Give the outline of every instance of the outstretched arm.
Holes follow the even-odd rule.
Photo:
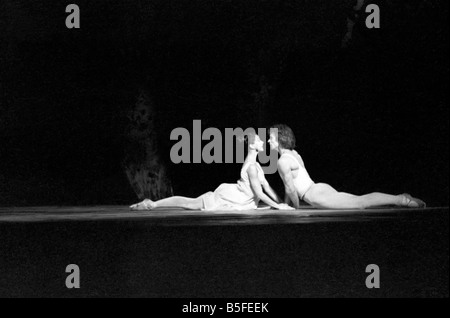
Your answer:
[[[276,209],[280,209],[281,207],[278,203],[274,201],[268,196],[264,193],[260,182],[258,176],[258,171],[255,165],[251,164],[253,165],[250,165],[247,171],[249,178],[251,186],[254,192],[258,197],[261,200],[268,205]]]
[[[262,185],[262,186],[264,190],[268,195],[271,199],[277,203],[281,203],[281,199],[276,192],[270,185],[267,181],[266,179],[265,181]]]
[[[296,209],[300,208],[300,205],[298,195],[293,181],[291,169],[289,161],[286,160],[282,158],[278,161],[278,169],[280,176],[282,179],[285,186],[285,192],[286,196],[290,199]]]

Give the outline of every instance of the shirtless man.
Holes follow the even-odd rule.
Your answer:
[[[359,196],[343,192],[339,192],[329,185],[324,183],[315,183],[310,177],[306,169],[303,161],[300,155],[294,150],[296,141],[295,137],[291,129],[285,125],[273,125],[270,130],[270,137],[269,142],[271,149],[278,151],[281,155],[278,161],[278,171],[284,183],[285,189],[285,202],[289,204],[289,200],[297,210],[300,206],[300,200],[303,200],[314,207],[328,209],[363,209],[372,207],[392,205],[401,207],[416,208],[423,208],[427,205],[421,199],[414,198],[407,194],[394,195],[376,192]]]

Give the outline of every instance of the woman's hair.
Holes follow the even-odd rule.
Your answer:
[[[269,130],[269,132],[272,132],[272,130],[277,129],[278,131],[278,142],[281,147],[285,149],[293,150],[296,146],[296,139],[294,134],[292,130],[289,126],[282,124],[275,124],[277,125],[272,125]]]
[[[244,133],[236,137],[236,140],[239,142],[247,144],[247,147],[255,142],[256,133],[252,131],[245,131]]]

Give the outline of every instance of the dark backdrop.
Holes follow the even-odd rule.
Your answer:
[[[239,164],[171,164],[169,156],[171,130],[178,127],[192,128],[192,119],[201,119],[204,127],[255,127],[261,123],[254,107],[260,77],[266,78],[271,87],[262,118],[263,125],[281,122],[291,125],[296,135],[299,150],[313,179],[328,183],[343,191],[359,194],[375,191],[394,193],[408,192],[427,201],[431,206],[448,205],[448,3],[444,1],[380,1],[382,24],[381,30],[368,30],[357,24],[352,45],[344,50],[340,45],[346,26],[346,14],[353,1],[165,1],[77,1],[81,11],[81,29],[65,28],[65,2],[51,1],[3,0],[0,5],[0,80],[0,205],[101,204],[130,204],[137,200],[120,165],[126,146],[126,113],[134,104],[140,88],[147,90],[155,103],[161,154],[166,163],[176,194],[194,196],[213,189],[223,182],[234,182],[238,178]],[[283,190],[278,175],[267,177],[281,194]]]

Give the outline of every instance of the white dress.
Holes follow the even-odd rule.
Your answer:
[[[251,187],[247,170],[251,163],[245,163],[242,167],[240,176],[242,177],[235,184],[229,184],[225,183],[220,185],[214,192],[209,192],[202,195],[203,202],[203,206],[202,210],[210,211],[217,210],[247,210],[256,209],[259,202],[259,198],[254,193]],[[264,172],[258,162],[256,165],[258,172],[258,177],[262,186],[268,182],[265,180]]]

